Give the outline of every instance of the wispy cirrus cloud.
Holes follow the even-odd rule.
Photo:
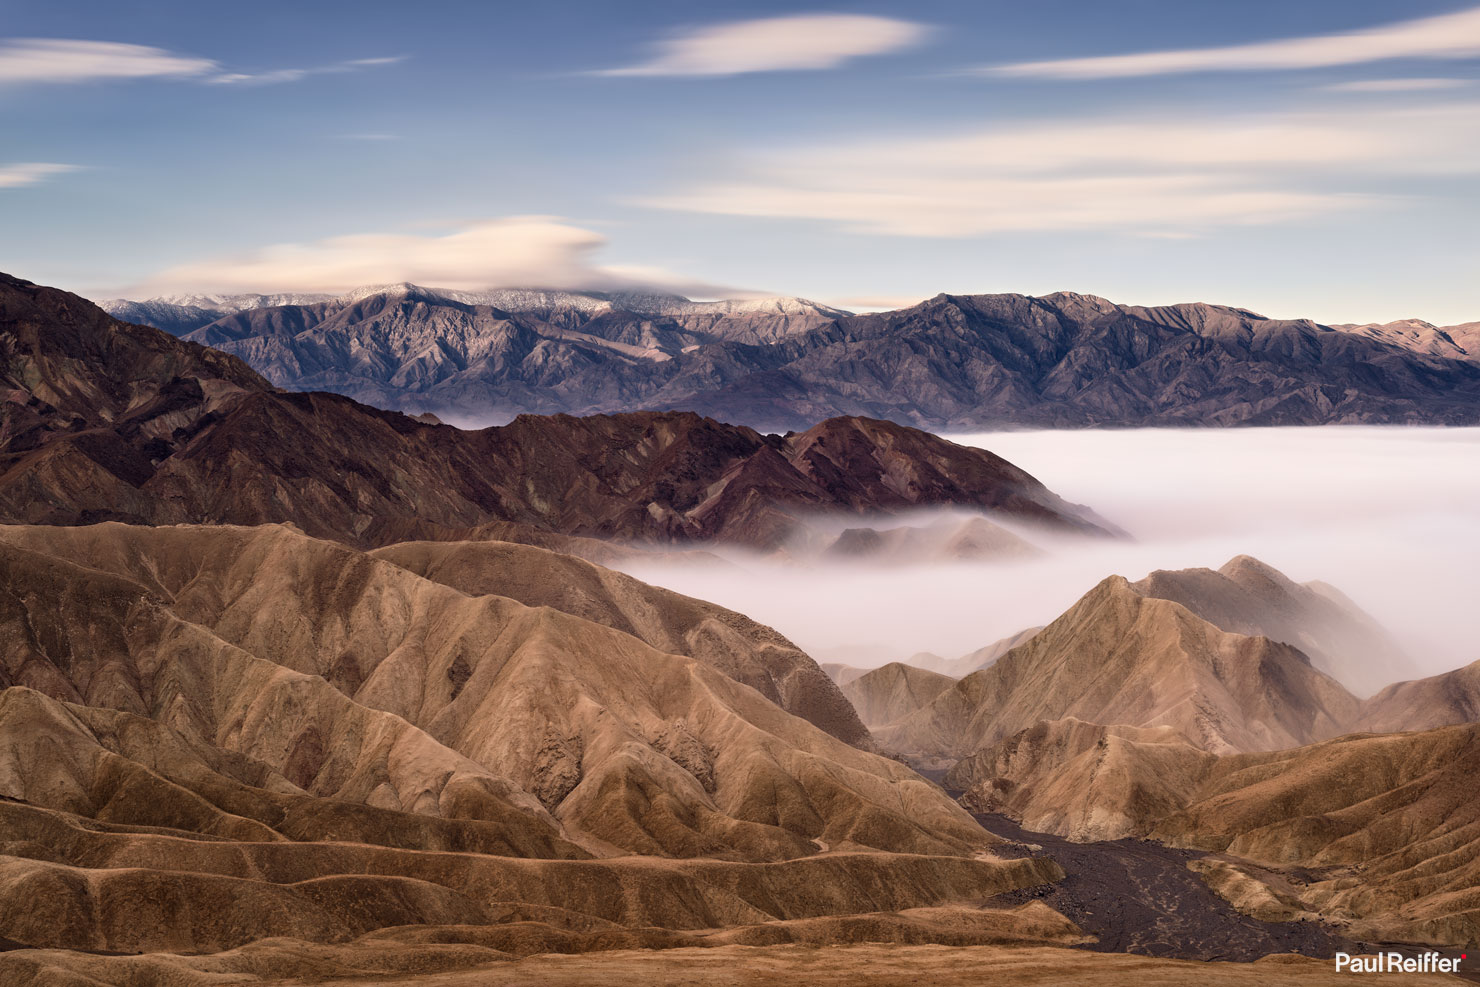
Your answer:
[[[887,17],[836,13],[814,13],[728,22],[685,30],[657,43],[652,58],[629,66],[600,70],[590,74],[623,77],[711,77],[775,71],[832,69],[853,58],[890,53],[918,45],[928,36],[932,28],[919,23]]]
[[[1321,91],[1347,93],[1395,93],[1440,91],[1462,88],[1473,85],[1473,80],[1461,78],[1423,77],[1399,78],[1356,80],[1331,84],[1320,87]]]
[[[1403,21],[1361,30],[1226,46],[1141,52],[1114,55],[1022,62],[983,67],[977,73],[996,76],[1059,79],[1093,79],[1217,71],[1287,70],[1361,64],[1396,59],[1456,59],[1480,56],[1480,7],[1452,13]]]
[[[470,291],[500,287],[539,287],[553,289],[610,289],[650,287],[704,296],[728,292],[721,286],[692,281],[663,270],[599,264],[593,255],[608,244],[605,236],[549,216],[515,216],[469,223],[442,235],[399,232],[364,233],[331,237],[307,243],[281,243],[238,255],[203,259],[165,270],[130,290],[131,297],[178,292],[344,292],[360,286],[405,282]]]
[[[132,79],[156,77],[173,78],[201,77],[220,68],[214,60],[177,54],[160,48],[125,43],[66,39],[13,38],[0,40],[0,85],[11,84],[77,83],[111,79]]]
[[[44,181],[52,176],[81,170],[80,166],[58,163],[36,162],[38,163],[18,163],[6,165],[0,164],[0,188],[12,188],[33,185]]]
[[[346,73],[403,62],[405,55],[352,59],[313,67],[276,69],[257,72],[226,71],[217,60],[180,54],[156,47],[118,42],[65,39],[14,38],[0,40],[0,85],[60,84],[147,78],[182,79],[221,85],[262,85],[295,82],[311,76]]]
[[[1198,118],[1095,118],[1012,125],[946,136],[845,141],[736,156],[740,164],[732,176],[698,179],[673,191],[638,200],[648,206],[704,213],[822,220],[851,232],[928,237],[962,237],[1014,232],[1091,230],[1166,237],[1200,233],[1219,227],[1276,224],[1388,202],[1384,180],[1394,176],[1476,173],[1480,165],[1480,103],[1464,102],[1372,112],[1352,110]]]
[[[212,84],[225,85],[267,85],[296,82],[310,76],[322,75],[343,74],[371,68],[397,64],[405,60],[407,55],[353,59],[324,65],[304,68],[285,68],[252,73],[232,72],[215,75],[206,80]]]

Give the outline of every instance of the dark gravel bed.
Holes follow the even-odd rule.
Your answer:
[[[982,814],[975,816],[986,829],[1013,842],[996,850],[1006,857],[1048,857],[1058,862],[1068,874],[1062,882],[1009,892],[990,899],[995,906],[1041,900],[1099,939],[1083,949],[1195,960],[1251,961],[1273,953],[1296,953],[1327,959],[1339,951],[1355,954],[1394,949],[1412,955],[1420,950],[1410,945],[1366,943],[1347,939],[1326,925],[1316,921],[1265,922],[1243,915],[1215,893],[1186,864],[1203,854],[1136,838],[1077,844],[1057,836],[1029,831],[1001,814]]]

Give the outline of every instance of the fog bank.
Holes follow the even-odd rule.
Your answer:
[[[949,436],[955,441],[991,450],[1033,474],[1061,496],[1090,507],[1134,536],[1122,541],[1047,538],[1037,531],[1024,534],[1049,551],[1041,558],[993,563],[881,566],[852,562],[810,566],[736,558],[740,568],[641,564],[628,569],[640,578],[731,607],[777,628],[819,659],[873,665],[925,650],[952,658],[1033,625],[1053,619],[1102,578],[1115,572],[1134,580],[1157,568],[1218,567],[1237,554],[1252,554],[1300,581],[1319,579],[1334,584],[1391,630],[1426,675],[1477,659],[1474,608],[1480,584],[1480,429],[1327,427],[1319,428],[1011,432]]]

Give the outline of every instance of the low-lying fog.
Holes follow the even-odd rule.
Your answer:
[[[1480,429],[1327,427],[1321,428],[1011,432],[951,436],[955,441],[992,450],[1030,472],[1069,501],[1085,504],[1132,535],[1128,540],[1067,540],[1025,531],[1047,554],[1021,561],[898,566],[844,562],[801,564],[735,557],[736,566],[643,563],[626,567],[639,578],[728,606],[779,629],[819,660],[871,666],[926,651],[953,658],[1058,615],[1103,577],[1115,572],[1134,580],[1157,568],[1218,567],[1237,554],[1252,554],[1300,581],[1319,579],[1333,584],[1388,627],[1408,649],[1422,675],[1445,670],[1477,659],[1476,610],[1480,602]]]

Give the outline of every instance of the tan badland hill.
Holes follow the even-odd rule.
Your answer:
[[[531,545],[582,558],[602,566],[613,566],[646,557],[651,553],[640,546],[619,544],[602,539],[567,535],[529,524],[503,521],[486,522],[478,525],[454,527],[421,519],[400,518],[374,520],[359,534],[359,544],[366,546],[387,546],[400,543],[426,541],[453,542],[479,542],[490,541]],[[716,562],[718,557],[708,556]]]
[[[1480,720],[1480,662],[1475,662],[1455,670],[1426,678],[1396,683],[1381,690],[1363,703],[1362,712],[1356,728],[1367,732],[1380,733],[1407,730],[1419,730]]]
[[[1472,949],[1480,939],[1480,807],[1473,795],[1474,779],[1480,771],[1480,723],[1387,735],[1353,735],[1286,751],[1214,756],[1194,748],[1170,730],[1148,731],[1063,720],[1032,727],[957,764],[945,783],[968,789],[962,801],[978,811],[1005,812],[1031,829],[1085,841],[1140,835],[1213,854],[1188,863],[1212,889],[1248,916],[1269,922],[1321,919],[1359,940],[1415,942]]]
[[[717,929],[814,920],[868,924],[856,914],[938,907],[913,922],[922,942],[954,925],[964,941],[1034,940],[1078,941],[1079,933],[1054,912],[979,914],[975,920],[954,903],[1054,874],[1019,862],[865,853],[820,855],[778,866],[709,859],[680,861],[631,856],[597,861],[555,836],[548,818],[524,826],[547,841],[511,847],[492,838],[499,827],[474,819],[449,820],[308,796],[243,758],[225,768],[256,770],[270,789],[250,785],[204,762],[222,752],[202,752],[153,722],[124,713],[59,703],[28,689],[0,692],[0,717],[6,740],[0,774],[8,785],[26,773],[25,795],[0,800],[0,832],[6,834],[0,864],[0,934],[35,946],[116,951],[217,951],[276,936],[330,944],[401,926],[501,926],[482,935],[508,951],[537,951],[551,941],[568,941],[573,949],[611,948],[616,944],[681,946]],[[898,922],[908,942],[910,920],[880,915],[874,923]],[[477,936],[473,930],[449,930],[439,935]]]
[[[1359,722],[1397,732],[1378,735],[1355,734],[1279,751],[1215,755],[1194,745],[1178,730],[1088,723],[1069,718],[1035,724],[958,762],[944,779],[974,811],[1005,812],[1029,828],[1083,841],[1140,835],[1215,854],[1191,864],[1217,893],[1254,918],[1278,922],[1318,917],[1361,939],[1473,947],[1480,939],[1480,802],[1473,798],[1473,780],[1480,771],[1480,722],[1416,731],[1431,720],[1466,716],[1473,700],[1473,666],[1434,679],[1398,684],[1361,705]]]
[[[871,743],[856,713],[814,661],[781,634],[736,612],[639,581],[634,578],[576,558],[522,545],[484,541],[476,542],[415,542],[398,544],[373,552],[374,556],[469,595],[500,595],[533,607],[545,606],[628,633],[661,651],[698,658],[757,691],[786,710],[807,719],[838,738],[855,745]]]
[[[975,811],[1005,813],[1030,830],[1055,834],[1083,842],[1143,835],[1161,818],[1182,808],[1218,757],[1191,745],[1181,733],[1169,727],[1143,728],[1120,725],[1105,726],[1070,718],[1041,722],[959,761],[944,778],[947,787],[965,792],[963,802]]]
[[[1358,701],[1334,679],[1312,667],[1307,657],[1296,648],[1261,637],[1224,631],[1179,603],[1146,596],[1121,576],[1103,580],[1057,620],[983,670],[968,675],[921,710],[875,734],[884,747],[915,755],[965,757],[1036,723],[1071,717],[1089,722],[1149,728],[1168,727],[1184,735],[1196,747],[1216,754],[1292,747],[1339,734],[1357,717]]]
[[[855,678],[842,687],[843,694],[858,712],[865,725],[871,728],[885,726],[922,708],[955,683],[953,678],[898,662],[893,662]]]
[[[1362,696],[1369,695],[1388,684],[1413,675],[1415,664],[1381,626],[1337,589],[1323,582],[1297,583],[1272,567],[1245,554],[1234,558],[1217,570],[1199,568],[1154,572],[1132,586],[1141,595],[1174,601],[1223,630],[1246,635],[1262,636],[1300,648],[1317,667]]]
[[[335,943],[393,925],[483,925],[518,917],[548,927],[699,930],[958,905],[1062,874],[1052,862],[992,859],[994,839],[937,789],[901,765],[846,744],[697,657],[663,651],[611,626],[497,595],[471,595],[387,561],[283,528],[104,526],[62,529],[0,528],[0,685],[0,792],[8,856],[0,857],[0,936],[32,944],[126,951],[224,949],[272,935]],[[601,578],[621,593],[589,602],[615,621],[622,607],[667,597]],[[691,628],[690,616],[629,618],[634,629]],[[733,632],[765,651],[764,631],[744,624]],[[584,563],[552,558],[554,573],[576,573]],[[539,549],[513,548],[526,565],[537,565]]]
[[[1084,841],[1146,834],[1162,818],[1188,805],[1226,747],[1208,743],[1199,728],[1208,722],[1231,721],[1262,730],[1262,748],[1291,747],[1344,732],[1418,730],[1475,720],[1480,704],[1480,665],[1385,689],[1359,704],[1301,661],[1270,662],[1267,657],[1294,654],[1246,637],[1243,654],[1265,654],[1242,670],[1212,649],[1167,648],[1146,634],[1126,640],[1150,642],[1139,650],[1142,658],[1173,658],[1166,675],[1158,675],[1159,665],[1119,664],[1128,681],[1161,688],[1209,658],[1224,682],[1244,683],[1231,690],[1203,689],[1191,703],[1203,718],[1145,717],[1145,707],[1123,701],[1118,693],[1095,707],[1081,703],[1064,718],[1047,718],[994,741],[959,761],[945,778],[948,786],[965,792],[965,803],[980,811],[1004,812],[1029,828]],[[1152,614],[1184,626],[1190,613],[1226,630],[1265,631],[1340,655],[1344,643],[1370,636],[1366,653],[1393,652],[1385,634],[1335,590],[1323,584],[1296,584],[1260,561],[1242,555],[1218,570],[1158,571],[1127,588],[1138,595],[1176,601],[1176,609],[1154,608]],[[1104,618],[1105,608],[1082,613],[1079,605],[1049,629],[1069,647],[1114,653],[1127,642],[1102,636],[1103,628],[1123,626]],[[1021,651],[1003,660],[1007,668],[1028,656],[1039,663],[1035,671],[1061,672],[1063,653]],[[1325,718],[1301,724],[1289,718],[1312,698],[1326,709]],[[1092,676],[1082,686],[1094,695]],[[1246,702],[1248,695],[1263,696],[1263,702]],[[894,730],[883,734],[896,743]]]
[[[1480,723],[1414,733],[1346,737],[1295,750],[1220,758],[1196,790],[1187,808],[1158,822],[1150,834],[1174,844],[1234,855],[1257,866],[1237,865],[1238,877],[1264,886],[1263,895],[1240,891],[1245,900],[1283,903],[1342,921],[1357,937],[1471,945],[1480,940],[1480,801],[1474,797],[1475,778],[1480,774]]]
[[[761,857],[811,852],[819,818],[805,791],[810,783],[826,789],[853,770],[878,799],[852,803],[866,818],[877,807],[915,833],[920,848],[977,847],[985,840],[979,829],[907,770],[836,740],[699,659],[658,651],[632,635],[546,607],[530,607],[506,597],[467,594],[382,560],[279,527],[147,528],[112,524],[72,529],[0,528],[11,584],[25,583],[29,605],[10,618],[18,629],[27,620],[65,644],[36,645],[38,631],[16,633],[4,661],[11,681],[72,701],[167,717],[170,725],[215,744],[243,730],[239,707],[258,713],[285,755],[301,750],[302,779],[317,778],[340,748],[327,733],[342,712],[390,716],[502,774],[572,818],[583,819],[628,851],[694,853],[718,845],[743,854],[749,832]],[[750,797],[795,799],[786,809],[760,809],[768,824],[739,824],[712,802],[720,787],[744,816]],[[620,813],[592,804],[603,787],[631,784],[647,795]],[[328,705],[272,702],[262,691],[277,688],[326,694]],[[916,799],[935,804],[939,827],[911,820]],[[394,784],[401,809],[418,808],[404,784]],[[813,758],[845,771],[812,771]],[[741,787],[720,784],[731,770]]]

